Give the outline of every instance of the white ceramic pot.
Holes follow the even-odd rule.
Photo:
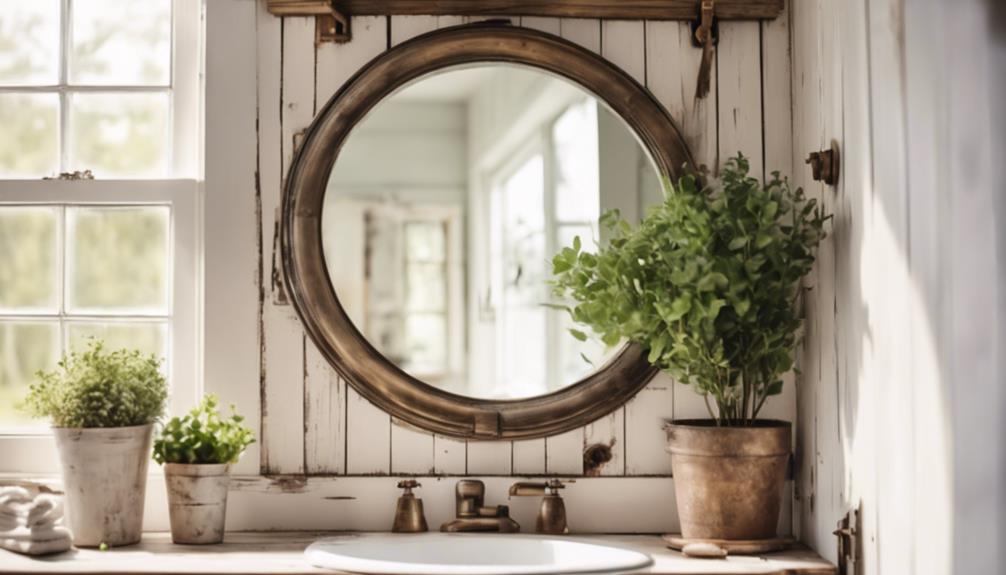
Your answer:
[[[167,489],[172,539],[176,544],[211,544],[223,542],[229,479],[229,464],[183,464],[167,463],[164,467]]]
[[[109,428],[53,428],[62,469],[67,522],[73,534],[73,544],[79,547],[116,546],[135,544],[141,540],[148,463],[150,455],[152,425]]]

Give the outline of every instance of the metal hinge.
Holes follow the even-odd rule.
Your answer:
[[[837,529],[832,533],[838,537],[838,575],[856,575],[860,554],[860,527],[859,518],[860,514],[857,509],[852,509],[837,523]]]

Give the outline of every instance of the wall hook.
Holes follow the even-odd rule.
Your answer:
[[[810,153],[805,162],[811,166],[813,181],[821,181],[830,186],[835,186],[838,182],[840,171],[840,156],[838,144],[833,141],[831,149]]]
[[[711,81],[711,70],[714,53],[714,46],[719,38],[716,32],[715,11],[715,0],[702,0],[699,19],[697,26],[693,22],[693,43],[702,47],[703,53],[697,80],[695,99],[702,99],[709,93]]]

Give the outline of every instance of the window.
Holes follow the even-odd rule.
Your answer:
[[[199,4],[194,0],[8,0],[0,3],[0,121],[5,128],[0,144],[0,178],[32,178],[88,169],[98,178],[151,178],[194,174],[198,153],[187,126],[197,114],[191,94],[198,78],[196,45],[185,41],[196,27],[190,24]]]
[[[581,237],[585,251],[591,250],[597,240],[600,209],[598,107],[591,98],[567,106],[490,177],[490,271],[497,344],[496,382],[503,389],[534,395],[553,391],[583,376],[586,361],[597,363],[604,359],[608,351],[602,343],[592,340],[581,342],[568,335],[568,329],[574,326],[569,314],[542,306],[550,297],[547,281],[551,274],[550,257],[562,247],[571,245],[575,236]]]
[[[34,0],[0,2],[0,145],[0,471],[49,471],[55,460],[44,426],[27,420],[15,409],[38,369],[52,368],[58,358],[90,336],[100,337],[111,347],[130,347],[161,356],[171,386],[173,411],[191,406],[197,389],[198,201],[200,158],[200,0]],[[57,174],[90,171],[94,179],[54,178]]]

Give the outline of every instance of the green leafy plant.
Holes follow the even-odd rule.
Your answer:
[[[154,444],[153,458],[159,463],[210,464],[235,463],[247,447],[255,441],[252,431],[243,424],[244,418],[236,413],[232,405],[230,417],[221,417],[218,407],[218,398],[214,395],[208,393],[197,407],[181,418],[175,416],[164,426]]]
[[[691,384],[705,399],[710,415],[721,425],[750,425],[768,398],[782,392],[781,375],[792,368],[801,319],[797,307],[803,277],[813,268],[815,249],[825,236],[824,225],[829,218],[799,189],[794,190],[776,172],[766,186],[748,174],[749,164],[742,154],[728,161],[719,180],[703,186],[695,173],[683,176],[675,185],[665,180],[665,202],[651,209],[636,228],[620,218],[617,212],[608,212],[600,219],[611,239],[594,254],[583,250],[580,237],[553,258],[553,293],[573,305],[564,307],[575,321],[589,327],[609,346],[627,339],[648,348],[648,361],[684,383]],[[581,330],[570,330],[581,341],[589,336]]]
[[[30,390],[21,408],[34,417],[50,419],[53,426],[72,428],[102,428],[144,425],[155,422],[163,413],[167,397],[167,383],[160,369],[161,361],[152,355],[144,356],[135,350],[106,351],[101,340],[91,339],[85,352],[73,351],[59,361],[57,369],[50,371],[40,371],[36,374],[38,381],[30,386]]]

